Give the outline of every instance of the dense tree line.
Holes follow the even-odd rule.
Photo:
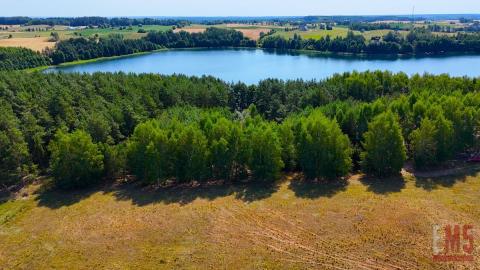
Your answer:
[[[176,33],[170,30],[165,32],[149,32],[146,37],[138,39],[124,39],[122,35],[111,35],[105,38],[91,37],[93,38],[73,38],[66,40],[58,41],[53,49],[45,49],[42,55],[31,50],[22,48],[0,48],[0,70],[19,70],[23,69],[75,61],[80,60],[86,60],[104,57],[127,55],[142,52],[147,52],[162,48],[182,48],[205,47],[211,48],[220,47],[256,47],[256,42],[245,37],[241,32],[229,29],[212,28],[212,27],[201,33],[190,33],[183,31]],[[57,33],[52,33],[52,36]]]
[[[181,27],[188,25],[190,23],[185,20],[145,18],[122,18],[114,17],[116,18],[96,17],[63,17],[41,18],[19,17],[0,17],[0,25],[49,25],[53,26],[56,25],[79,26],[120,26],[143,25],[175,25]]]
[[[85,38],[74,38],[58,42],[53,50],[47,50],[46,53],[52,60],[53,65],[72,61],[93,59],[97,58],[132,54],[142,52],[152,51],[159,48],[159,46],[143,39],[125,39],[121,36],[116,35],[112,35],[107,38],[98,38],[100,39],[93,38],[89,39]]]
[[[238,31],[228,29],[212,28],[207,28],[205,32],[199,33],[190,33],[183,31],[177,33],[170,31],[149,32],[145,38],[137,39],[125,39],[120,35],[111,35],[107,38],[74,38],[58,42],[53,50],[47,50],[46,54],[51,58],[53,63],[57,64],[79,60],[85,60],[103,57],[126,55],[135,53],[152,51],[161,48],[180,48],[203,47],[256,47],[256,42],[244,37],[242,33]]]
[[[147,35],[146,40],[159,45],[169,48],[179,48],[202,47],[256,47],[256,42],[245,37],[244,37],[242,32],[230,29],[224,29],[211,27],[200,33],[189,33],[185,31],[176,32],[168,31],[149,32]]]
[[[51,74],[15,72],[0,72],[0,144],[2,185],[11,185],[29,173],[50,172],[59,187],[68,188],[86,186],[104,177],[114,177],[123,172],[130,172],[146,183],[184,183],[217,179],[232,181],[248,179],[252,181],[274,181],[281,171],[302,171],[307,178],[334,181],[357,168],[382,177],[398,173],[408,158],[419,168],[436,166],[460,153],[478,151],[480,131],[480,82],[476,79],[429,75],[408,77],[404,74],[393,74],[386,72],[344,73],[319,82],[265,80],[256,85],[228,84],[212,77],[165,76],[150,74],[97,73],[93,74]]]
[[[380,40],[375,40],[367,41],[362,35],[351,32],[345,37],[338,37],[332,38],[328,36],[315,40],[310,38],[306,40],[297,35],[292,38],[288,39],[278,36],[268,36],[262,39],[261,44],[261,48],[288,50],[313,50],[325,52],[344,53],[392,54],[431,54],[454,53],[480,53],[480,34],[476,33],[474,34],[458,33],[454,36],[436,35],[426,29],[421,28],[413,30],[405,37],[397,32],[390,32]]]
[[[403,23],[379,23],[357,22],[349,22],[344,24],[344,25],[348,26],[349,29],[355,31],[363,31],[382,30],[401,30],[411,28],[411,24]]]
[[[128,162],[133,171],[141,179],[149,183],[174,179],[179,183],[188,182],[193,180],[222,179],[230,181],[241,179],[250,172],[253,177],[259,180],[275,180],[283,166],[280,141],[276,132],[277,124],[273,122],[267,122],[258,116],[248,115],[241,119],[234,119],[231,113],[219,111],[201,111],[187,108],[171,110],[157,120],[152,120],[137,126],[132,136],[128,141],[126,149]]]
[[[24,48],[10,48],[0,47],[0,71],[5,70],[9,70],[24,69],[36,67],[41,66],[47,66],[51,64],[51,62],[49,58],[37,52]]]
[[[149,32],[146,37],[139,39],[125,39],[120,35],[112,35],[107,38],[77,38],[57,42],[55,49],[45,49],[44,56],[26,49],[0,49],[0,70],[22,69],[47,65],[50,63],[57,64],[79,60],[85,60],[103,57],[126,55],[135,53],[152,51],[161,48],[182,48],[205,47],[209,48],[228,47],[257,47],[256,41],[244,37],[242,33],[236,30],[216,28],[212,27],[201,33],[195,33],[167,31]],[[328,36],[316,40],[312,39],[304,40],[298,34],[289,40],[273,35],[268,35],[263,37],[260,44],[261,48],[287,50],[313,50],[325,52],[344,53],[393,54],[436,54],[457,52],[462,53],[480,53],[480,34],[466,34],[458,33],[455,37],[441,36],[434,35],[426,29],[417,29],[412,31],[405,37],[397,32],[390,32],[378,41],[366,41],[363,35],[357,35],[350,31],[346,37],[336,37],[332,39]]]

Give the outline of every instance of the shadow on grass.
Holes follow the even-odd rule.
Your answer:
[[[104,185],[98,185],[94,187],[76,190],[64,190],[58,189],[52,186],[51,183],[45,183],[41,188],[34,193],[37,195],[36,200],[39,206],[47,207],[53,209],[57,209],[65,206],[69,206],[77,203],[89,197],[93,194],[97,192],[102,191]]]
[[[298,176],[291,180],[289,185],[289,189],[293,191],[297,197],[313,199],[321,197],[332,197],[338,193],[346,190],[348,185],[348,181],[344,179],[337,179],[332,181],[316,180],[305,180],[302,176]]]
[[[452,187],[456,184],[461,182],[465,182],[468,177],[473,177],[477,175],[479,171],[479,168],[470,168],[465,170],[456,172],[451,175],[445,176],[438,176],[430,177],[414,173],[415,179],[416,179],[415,186],[422,188],[428,191],[434,190],[440,187],[448,187],[448,188]]]
[[[268,198],[278,190],[281,181],[277,181],[273,182],[261,182],[245,183],[241,183],[234,185],[235,193],[235,197],[245,202],[251,202]]]
[[[93,194],[98,192],[109,193],[115,196],[117,200],[130,200],[134,204],[140,206],[156,203],[164,203],[168,204],[177,203],[184,205],[188,204],[199,198],[202,199],[213,200],[220,197],[224,197],[234,195],[236,199],[248,202],[265,199],[269,197],[278,190],[279,182],[270,183],[261,181],[250,181],[230,183],[224,183],[222,181],[197,184],[174,185],[166,187],[162,187],[142,186],[139,182],[127,183],[106,183],[100,184],[94,187],[78,190],[63,190],[57,189],[48,183],[35,192],[39,206],[43,206],[53,209],[57,209],[65,206],[69,206],[89,197]]]
[[[404,178],[400,175],[396,176],[392,176],[384,178],[368,175],[363,175],[360,179],[359,178],[360,182],[368,187],[367,190],[377,194],[387,195],[387,194],[399,192],[406,187],[406,183]]]
[[[225,183],[214,183],[194,185],[182,185],[167,187],[160,187],[156,188],[148,187],[143,187],[136,183],[122,185],[107,191],[112,193],[118,200],[130,200],[134,204],[140,206],[157,203],[163,203],[167,204],[178,203],[182,205],[188,204],[197,199],[202,199],[213,200],[220,197],[235,195],[235,198],[248,202],[264,199],[269,197],[278,190],[278,183],[248,182],[242,183],[223,184]]]

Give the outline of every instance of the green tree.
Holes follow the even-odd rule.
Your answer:
[[[103,169],[103,161],[104,157],[99,149],[98,145],[94,144],[90,135],[83,131],[79,130],[68,134],[61,131],[56,134],[54,139],[49,145],[49,149],[51,153],[50,168],[56,185],[61,188],[68,189],[85,187],[97,183],[100,179]]]
[[[434,121],[436,127],[436,131],[435,138],[437,147],[436,157],[438,162],[442,162],[447,160],[453,156],[454,152],[454,146],[453,142],[454,138],[454,131],[452,122],[448,120],[441,114],[436,117]]]
[[[0,100],[0,177],[0,186],[3,186],[13,184],[19,181],[20,177],[24,175],[28,171],[28,167],[30,164],[30,158],[27,144],[22,133],[19,128],[19,122],[13,113],[11,106],[5,103]]]
[[[86,129],[92,137],[95,142],[107,142],[107,140],[111,131],[111,125],[101,114],[95,113],[87,118],[87,125]]]
[[[182,182],[188,182],[194,180],[203,180],[208,173],[207,167],[209,155],[208,148],[208,142],[205,136],[199,127],[195,124],[191,124],[185,125],[181,124],[174,132],[171,144],[174,149],[174,170],[177,181]]]
[[[287,119],[281,123],[278,127],[278,135],[280,140],[282,152],[282,160],[285,165],[285,169],[289,171],[295,170],[297,166],[297,152],[295,142],[295,135],[293,130],[294,128],[294,123],[291,119]]]
[[[247,164],[252,173],[253,179],[261,181],[274,181],[278,177],[281,170],[284,166],[281,156],[282,150],[278,136],[274,129],[273,124],[262,122],[251,124],[248,128],[247,134],[244,139],[248,141],[243,145],[248,145],[248,159]]]
[[[368,130],[364,135],[364,144],[363,142],[364,151],[362,154],[362,164],[366,172],[379,176],[389,176],[400,173],[406,159],[406,151],[401,129],[396,116],[391,112],[389,111],[376,116],[368,126]]]
[[[45,137],[46,133],[43,127],[39,125],[39,121],[29,112],[27,112],[22,115],[21,123],[22,122],[21,128],[27,143],[31,158],[34,163],[40,165],[48,166],[48,161],[45,144]]]
[[[420,127],[412,132],[411,136],[413,157],[414,162],[416,167],[422,168],[434,165],[438,163],[437,156],[437,144],[436,140],[437,130],[433,121],[425,117],[421,122]]]
[[[323,178],[331,179],[346,175],[351,167],[352,162],[351,157],[352,151],[350,146],[350,142],[347,136],[342,133],[336,121],[328,119],[320,111],[316,111],[302,121],[302,125],[299,137],[298,149],[300,165],[305,175],[308,179]]]
[[[126,172],[127,164],[127,148],[125,143],[121,143],[116,145],[103,144],[102,150],[104,157],[104,175],[111,179],[115,179],[122,176],[124,177]]]
[[[152,120],[138,125],[135,129],[133,134],[127,144],[127,163],[134,174],[141,180],[146,183],[158,183],[172,176],[172,173],[170,165],[170,159],[172,154],[169,140],[166,131],[161,129],[156,121]]]
[[[223,117],[222,117],[213,124],[210,136],[210,147],[212,167],[212,174],[213,178],[231,180],[236,176],[235,167],[242,162],[240,160],[241,132],[239,125]]]

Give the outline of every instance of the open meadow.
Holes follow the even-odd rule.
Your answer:
[[[279,36],[286,38],[293,38],[295,34],[300,35],[304,39],[319,39],[323,37],[330,36],[331,38],[340,37],[346,37],[350,30],[345,27],[333,27],[333,30],[315,29],[310,29],[306,31],[297,30],[289,31],[285,31],[282,29],[278,30],[274,35]],[[383,29],[382,30],[358,31],[351,31],[357,35],[362,34],[368,42],[372,37],[382,37],[393,30]],[[439,35],[443,35],[454,36],[456,33],[445,33],[433,32],[433,34]],[[405,30],[398,31],[401,35],[405,36],[410,32]]]
[[[106,185],[73,193],[53,191],[34,184],[19,192],[16,199],[0,204],[0,268],[5,269],[191,269],[304,269],[308,268],[325,269],[480,269],[479,245],[474,253],[477,260],[473,263],[432,263],[432,228],[434,224],[462,223],[471,224],[476,228],[480,226],[480,177],[478,165],[459,172],[454,176],[435,177],[417,177],[405,172],[403,177],[380,180],[357,175],[340,184],[306,183],[291,174],[273,186],[234,185],[229,187],[218,185],[153,189],[134,186],[130,184]],[[476,239],[480,236],[477,229]]]
[[[191,33],[197,33],[205,31],[207,27],[214,27],[226,29],[231,29],[242,32],[245,36],[253,40],[258,40],[260,37],[261,33],[267,34],[270,30],[275,29],[279,30],[282,29],[281,27],[272,25],[263,25],[241,24],[223,24],[211,25],[193,24],[191,25],[180,29],[176,29],[175,32],[185,31]]]
[[[165,31],[173,28],[172,26],[146,25],[141,27],[137,26],[127,27],[121,28],[117,27],[113,28],[100,28],[70,29],[65,26],[56,26],[52,27],[42,26],[12,26],[7,30],[0,30],[0,47],[25,47],[37,51],[41,51],[47,47],[51,48],[55,46],[55,42],[51,41],[50,36],[52,32],[58,32],[60,40],[81,37],[92,37],[96,35],[100,37],[107,37],[113,34],[119,34],[123,36],[127,39],[138,39],[145,36],[147,31]],[[143,29],[146,33],[139,33],[139,29]],[[35,29],[35,31],[29,31],[26,29]]]
[[[51,42],[48,38],[44,37],[33,37],[29,38],[18,38],[0,39],[0,47],[22,47],[34,50],[35,51],[40,51],[40,52],[46,48],[52,48],[55,46],[55,42]]]
[[[174,29],[174,26],[149,25],[124,27],[94,28],[77,28],[75,29],[60,25],[53,26],[41,25],[19,26],[21,25],[5,26],[0,25],[0,47],[24,47],[37,51],[41,51],[47,47],[51,48],[56,44],[50,40],[50,35],[53,31],[58,33],[60,40],[79,37],[92,37],[96,35],[100,37],[107,37],[113,34],[118,34],[122,35],[127,39],[138,39],[144,37],[148,31],[164,31]],[[206,28],[213,27],[236,30],[241,32],[247,37],[253,40],[259,40],[262,33],[266,34],[273,29],[277,32],[274,35],[286,38],[292,38],[296,34],[305,39],[319,39],[328,35],[333,38],[338,37],[346,37],[349,30],[347,27],[337,26],[331,30],[311,29],[304,31],[297,29],[289,31],[285,31],[285,27],[274,25],[230,23],[224,24],[209,25],[201,24],[193,24],[182,28],[178,28],[173,31],[177,32],[184,31],[191,33],[199,33],[204,32]],[[372,30],[370,31],[352,31],[356,34],[360,34],[364,35],[367,41],[374,37],[382,37],[391,30]],[[438,35],[455,35],[455,33],[434,33]],[[426,25],[418,22],[414,27],[423,27]],[[409,33],[403,29],[400,33],[405,36]],[[449,25],[445,21],[444,25]]]

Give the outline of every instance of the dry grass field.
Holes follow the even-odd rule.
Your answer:
[[[35,37],[31,38],[16,38],[4,39],[0,39],[0,47],[23,47],[31,49],[35,51],[41,51],[48,47],[51,48],[55,46],[55,42],[50,42],[49,43],[48,38],[42,37]]]
[[[261,26],[245,24],[222,24],[210,26],[204,25],[196,25],[192,25],[184,28],[174,30],[175,32],[184,31],[191,33],[196,33],[203,32],[208,27],[213,27],[233,29],[242,32],[244,36],[257,41],[260,37],[260,33],[267,33],[273,28],[266,26]]]
[[[107,37],[112,34],[118,34],[122,35],[127,39],[138,39],[147,35],[144,33],[138,33],[140,27],[135,26],[131,28],[122,29],[116,28],[104,28],[82,29],[72,30],[65,26],[55,26],[46,30],[48,26],[38,25],[33,26],[9,26],[9,30],[0,30],[0,47],[24,47],[32,49],[36,51],[41,51],[47,47],[51,47],[55,46],[55,42],[49,42],[51,32],[57,32],[61,40],[65,39],[74,38],[82,36],[85,37],[91,37],[95,35],[102,37]],[[165,31],[172,28],[171,26],[146,25],[141,27],[144,31]],[[42,29],[41,31],[25,31],[29,28]]]
[[[476,239],[480,239],[480,167],[468,169],[455,176],[431,178],[419,178],[407,173],[402,177],[382,181],[358,175],[341,184],[307,183],[290,174],[277,184],[267,186],[237,185],[230,187],[215,185],[199,187],[165,188],[155,190],[127,184],[108,185],[78,192],[53,191],[38,185],[29,186],[19,193],[16,199],[0,204],[0,269],[308,269],[480,269],[480,241],[476,240],[475,263],[433,263],[432,258],[432,225],[437,224],[472,224],[476,229]]]
[[[123,29],[115,28],[72,29],[65,26],[58,25],[51,27],[45,25],[23,26],[15,25],[17,26],[8,26],[8,30],[0,30],[0,47],[11,47],[19,46],[28,48],[39,51],[43,50],[46,47],[52,47],[56,44],[52,42],[48,42],[51,32],[57,32],[61,39],[66,39],[78,37],[91,37],[95,35],[102,37],[107,37],[112,34],[120,34],[129,39],[138,39],[147,35],[144,33],[137,33],[140,28],[146,31],[165,31],[173,28],[169,26],[146,25],[141,27],[137,26]],[[200,24],[194,24],[180,29],[175,29],[174,32],[184,31],[195,33],[203,32],[208,27],[215,27],[233,29],[241,32],[247,37],[254,40],[260,39],[260,33],[268,33],[272,28],[278,31],[274,34],[287,38],[292,38],[295,33],[306,39],[318,39],[329,35],[332,37],[345,37],[348,32],[348,28],[342,27],[334,27],[333,30],[325,30],[313,29],[306,31],[302,31],[298,30],[285,32],[284,27],[269,25],[253,24],[221,24],[209,26]],[[366,31],[362,33],[358,31],[354,31],[355,34],[363,34],[368,41],[375,36],[382,36],[389,32],[389,30],[376,30],[372,31]],[[455,33],[435,33],[439,35],[455,35]],[[409,31],[400,31],[405,36]],[[35,31],[26,31],[30,29],[35,29]],[[3,29],[4,26],[0,25]]]

